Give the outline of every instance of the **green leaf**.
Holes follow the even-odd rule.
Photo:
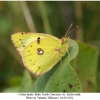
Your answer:
[[[19,90],[19,86],[14,87],[16,86],[12,87],[6,88],[2,91],[5,92],[18,92]]]
[[[82,84],[83,88],[85,92],[91,92],[89,91],[93,92],[97,91],[97,81],[96,77],[97,69],[98,60],[99,52],[97,48],[91,45],[83,43],[79,41],[78,42],[80,51],[79,49],[79,53],[76,59],[74,60],[73,60],[72,64],[73,62],[73,67],[76,71]]]
[[[72,40],[70,40],[68,44],[69,44],[69,50],[68,48],[69,56],[67,52],[66,54],[61,62],[59,62],[55,67],[54,65],[53,69],[39,77],[34,83],[30,89],[30,92],[80,92],[82,91],[82,87],[78,78],[76,74],[70,65],[69,62],[71,60],[78,54],[78,46],[76,42]]]
[[[66,61],[68,61],[67,59],[68,59],[68,57],[71,59],[69,61],[70,61],[78,55],[78,52],[79,52],[79,47],[78,47],[78,44],[74,40],[70,39],[70,41],[68,42],[69,47],[68,47],[68,52],[69,52],[69,54],[68,57],[66,57],[67,58]],[[68,54],[68,53],[67,54]],[[67,55],[66,56],[67,56]]]
[[[28,71],[26,70],[25,69],[24,74],[22,80],[22,81],[19,92],[28,92],[28,90],[32,84],[32,80],[30,75]]]
[[[30,74],[27,70],[25,70],[23,75],[21,85],[17,86],[14,86],[4,89],[3,92],[28,92],[30,87],[31,87],[32,83],[32,80]]]

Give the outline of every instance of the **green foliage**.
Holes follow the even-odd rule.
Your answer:
[[[87,92],[89,91],[93,92],[97,91],[98,86],[97,81],[97,77],[96,79],[97,75],[96,74],[97,70],[98,56],[99,52],[97,48],[91,45],[88,45],[79,41],[78,40],[79,49],[79,53],[76,59],[72,61],[74,62],[73,63],[72,65],[76,71],[81,82],[84,90],[82,91]]]
[[[28,71],[25,70],[23,75],[22,80],[18,86],[14,86],[4,89],[4,92],[27,92],[28,90],[32,84],[32,80],[30,75]]]
[[[27,70],[26,72],[25,70],[22,80],[21,85],[19,91],[20,92],[27,92],[29,88],[30,88],[32,84],[32,80],[30,75]]]

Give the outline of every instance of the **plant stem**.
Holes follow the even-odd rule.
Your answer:
[[[76,38],[79,40],[84,41],[83,34],[82,21],[82,5],[80,1],[76,2],[74,2],[75,8],[75,13],[76,19],[76,23],[78,26],[79,27],[76,31]]]
[[[44,29],[45,33],[52,34],[50,27],[49,22],[46,11],[45,5],[43,1],[39,1],[38,4],[40,12],[42,17]]]
[[[26,2],[27,1],[20,1],[20,2],[23,12],[25,19],[30,31],[32,32],[36,32],[36,30],[33,19],[32,18],[31,14],[29,10],[29,8]]]

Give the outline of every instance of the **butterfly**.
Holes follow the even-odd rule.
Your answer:
[[[25,66],[29,71],[38,76],[39,75],[41,75],[47,72],[58,62],[59,62],[66,53],[68,50],[68,44],[69,38],[67,37],[68,33],[69,30],[68,30],[66,35],[61,39],[59,39],[56,37],[48,34],[38,33],[21,32],[17,33],[11,35],[11,38],[12,42],[19,53],[21,55],[22,59],[23,62]]]

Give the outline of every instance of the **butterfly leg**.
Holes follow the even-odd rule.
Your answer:
[[[68,53],[68,62],[70,62],[70,56],[69,51],[67,51]]]

